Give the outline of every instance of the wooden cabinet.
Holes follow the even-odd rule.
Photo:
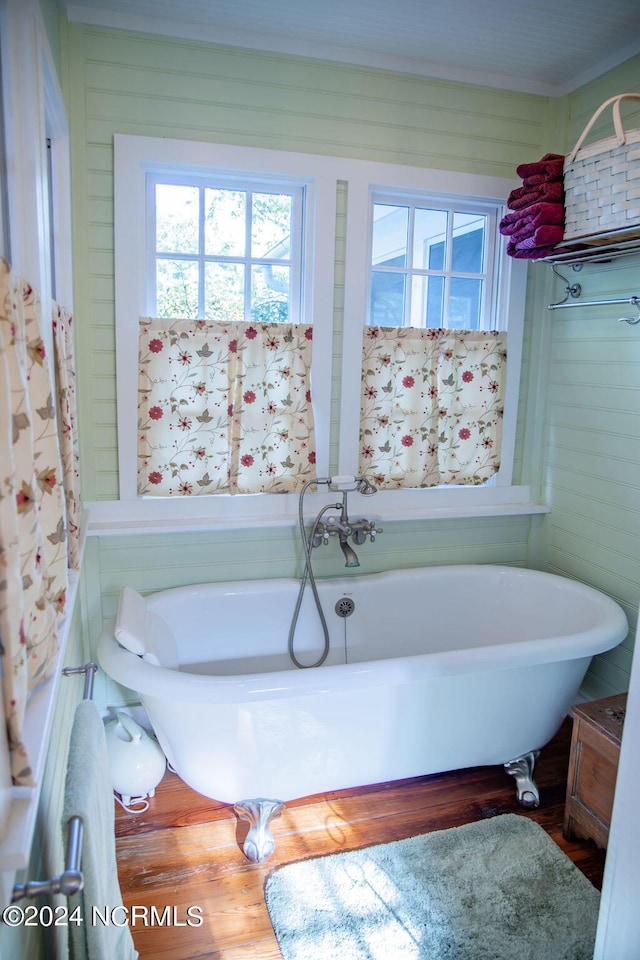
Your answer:
[[[627,693],[577,705],[572,711],[573,727],[567,786],[563,832],[566,839],[578,838],[594,840],[599,847],[606,849],[613,802],[620,746],[627,698]]]

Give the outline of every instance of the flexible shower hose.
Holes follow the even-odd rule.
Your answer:
[[[319,596],[312,568],[311,557],[312,544],[319,522],[326,511],[330,509],[340,509],[341,504],[328,504],[323,507],[315,518],[309,537],[305,533],[303,507],[304,495],[308,486],[314,483],[322,482],[314,479],[306,482],[301,491],[299,499],[299,525],[305,556],[305,564],[295,608],[290,627],[288,639],[288,653],[293,664],[300,669],[320,667],[325,661],[329,653],[330,644],[328,628]],[[318,660],[310,664],[304,664],[295,656],[294,645],[295,632],[305,589],[308,581],[310,583],[316,607],[322,627],[324,639],[323,651]]]

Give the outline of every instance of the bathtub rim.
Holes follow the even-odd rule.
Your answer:
[[[283,670],[232,675],[198,674],[155,665],[144,660],[120,646],[113,633],[114,620],[106,622],[98,642],[98,661],[111,679],[141,696],[166,697],[175,702],[210,703],[236,703],[319,694],[363,686],[381,686],[405,684],[448,676],[536,664],[588,658],[611,649],[624,640],[628,631],[627,618],[619,604],[600,590],[568,577],[527,568],[492,564],[466,564],[462,565],[437,565],[354,575],[348,578],[323,578],[322,583],[354,582],[366,578],[392,578],[414,572],[431,571],[465,573],[479,576],[504,573],[508,576],[545,579],[590,599],[608,616],[594,626],[578,633],[433,653],[417,654],[359,662],[324,665],[319,668]],[[256,583],[297,585],[295,578],[275,578],[256,581],[224,581],[171,588],[150,595],[192,591],[205,587],[226,587]]]

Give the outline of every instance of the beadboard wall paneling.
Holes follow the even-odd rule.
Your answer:
[[[640,593],[640,328],[618,322],[618,317],[637,315],[632,305],[585,307],[578,305],[570,309],[550,312],[539,320],[549,326],[549,349],[542,480],[543,497],[552,510],[544,521],[544,553],[547,570],[582,580],[606,592],[621,604],[630,620],[631,633],[619,648],[594,659],[582,692],[595,698],[627,690]],[[568,267],[558,269],[569,281],[581,283],[583,301],[640,295],[640,255],[586,266],[577,274]],[[566,147],[570,149],[597,106],[610,96],[639,88],[640,57],[568,97]],[[610,135],[611,115],[598,123],[593,140]],[[554,299],[564,296],[560,282],[553,284]],[[635,126],[640,124],[640,113],[636,112]]]
[[[113,136],[114,132],[206,140],[403,163],[511,177],[518,162],[541,156],[555,107],[545,98],[365,69],[73,25],[68,30],[70,72],[69,97],[73,141],[75,242],[77,293],[80,410],[84,497],[88,500],[117,498],[113,244]],[[94,645],[103,620],[115,612],[120,586],[126,582],[145,592],[190,582],[297,575],[301,567],[301,549],[293,528],[199,535],[98,539],[86,553],[87,575],[93,587],[91,630]],[[485,561],[526,564],[529,518],[390,524],[375,545],[366,544],[359,552],[362,572],[427,563]],[[344,268],[346,186],[338,187],[336,281],[334,292],[334,352],[332,360],[331,469],[337,468],[337,421],[339,416]],[[313,558],[320,576],[342,574],[345,569],[334,543]]]
[[[558,150],[562,135],[571,147],[598,102],[637,83],[638,58],[561,101],[361,68],[73,25],[69,26],[70,103],[73,138],[77,307],[84,320],[78,334],[84,498],[109,500],[117,496],[113,291],[112,138],[115,132],[208,140],[413,164],[511,177],[518,163]],[[633,623],[636,615],[634,537],[629,532],[637,500],[636,343],[627,328],[609,336],[600,325],[588,330],[581,310],[551,316],[546,308],[551,287],[545,265],[531,267],[515,470],[516,480],[540,487],[553,512],[544,524],[526,520],[445,522],[440,530],[431,523],[391,525],[375,546],[361,550],[362,571],[428,562],[464,562],[472,559],[527,563],[584,579],[620,598]],[[229,538],[221,534],[173,538],[163,547],[157,537],[103,539],[88,556],[96,588],[105,594],[101,619],[113,612],[119,584],[130,581],[144,591],[200,580],[291,575],[301,558],[292,531],[271,529]],[[338,198],[331,449],[331,466],[335,470],[341,357],[344,236],[344,190]],[[588,298],[635,293],[631,266],[586,267],[580,278]],[[590,682],[604,694],[624,688],[626,652],[595,661]],[[341,572],[339,556],[318,557],[320,576]],[[544,531],[532,543],[531,526]]]
[[[70,77],[69,97],[73,138],[77,300],[87,321],[78,337],[80,354],[79,389],[85,402],[82,421],[84,497],[88,500],[117,498],[117,468],[115,442],[115,394],[109,397],[108,382],[114,382],[113,259],[113,136],[115,132],[207,140],[397,162],[511,177],[518,162],[541,155],[552,109],[546,98],[361,68],[74,25],[69,25]],[[342,315],[341,266],[334,292],[337,348],[340,343]],[[340,355],[334,356],[333,424],[338,410]],[[338,211],[338,257],[344,249],[344,203]],[[109,448],[114,461],[110,470],[105,462]]]
[[[221,532],[214,538],[209,534],[175,534],[146,536],[97,538],[102,588],[102,619],[115,616],[121,586],[128,584],[143,594],[175,586],[219,581],[265,579],[280,577],[297,577],[302,573],[303,554],[297,529],[293,528],[272,531],[268,539],[258,531]],[[345,569],[343,556],[334,540],[313,551],[313,569],[318,577],[366,574],[394,568],[403,568],[442,563],[487,562],[525,565],[529,526],[528,518],[511,517],[477,521],[471,534],[466,520],[430,521],[420,526],[410,523],[381,523],[384,531],[373,544],[368,542],[356,549],[361,566],[353,571]]]
[[[566,132],[565,153],[572,149],[586,125],[597,108],[609,98],[627,92],[640,92],[640,59],[637,55],[613,70],[577,90],[568,97],[567,127]],[[596,122],[586,141],[588,143],[613,135],[614,131],[612,120],[611,108],[607,109]],[[640,103],[627,102],[622,104],[622,118],[628,118],[627,128],[640,127]]]

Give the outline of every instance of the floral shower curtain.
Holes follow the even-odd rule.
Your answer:
[[[40,299],[29,283],[13,275],[5,263],[0,268],[0,465],[0,628],[4,705],[14,783],[29,786],[34,780],[21,733],[29,694],[50,675],[57,653],[58,624],[64,613],[67,588],[67,557],[64,507],[55,410],[40,321]]]
[[[444,484],[483,484],[499,469],[506,374],[506,333],[369,326],[364,332],[361,403],[359,472],[371,477],[379,488],[426,487]]]
[[[288,492],[300,489],[303,483],[315,475],[315,446],[310,384],[312,327],[297,324],[230,322],[225,324],[191,320],[142,318],[140,322],[138,457],[138,493],[161,496],[230,493]]]

